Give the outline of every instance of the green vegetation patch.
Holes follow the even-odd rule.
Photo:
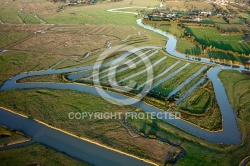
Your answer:
[[[13,165],[11,166],[26,165],[62,165],[83,166],[90,166],[90,164],[88,164],[79,160],[71,158],[65,154],[56,151],[50,148],[40,144],[37,143],[23,147],[8,150],[2,151],[0,151],[0,155],[1,165],[4,166]]]
[[[37,54],[21,52],[11,51],[9,51],[3,54],[0,54],[0,74],[1,72],[0,79],[0,85],[4,81],[10,78],[19,73],[24,72],[35,71],[47,69],[57,62],[58,61],[62,59],[63,57],[58,56],[54,55],[55,56]]]
[[[116,118],[110,119],[93,118],[77,119],[70,120],[67,115],[71,112],[100,112],[102,113],[107,112],[112,113],[119,112],[123,113],[133,111],[135,108],[131,106],[122,106],[114,105],[100,97],[85,93],[68,90],[31,89],[29,90],[22,90],[4,91],[0,92],[0,105],[4,107],[33,118],[38,119],[48,124],[72,133],[81,137],[85,137],[103,144],[140,157],[145,158],[160,164],[164,163],[166,154],[169,152],[173,152],[179,150],[163,142],[155,140],[147,139],[138,136],[133,130],[123,123],[123,119]]]
[[[26,37],[32,33],[33,32],[0,32],[0,48],[3,48],[4,50],[4,47],[17,41],[21,39]]]
[[[25,134],[19,131],[14,131],[10,130],[5,127],[0,125],[0,147],[2,146],[6,146],[12,144],[28,141],[29,139],[28,137],[24,135]]]
[[[250,155],[249,149],[248,147],[250,143],[248,135],[250,132],[249,127],[249,123],[240,122],[239,125],[240,128],[243,133],[243,145],[225,145],[210,143],[206,141],[202,140],[183,131],[158,119],[151,120],[128,119],[129,123],[134,126],[143,133],[148,134],[154,134],[157,138],[161,138],[169,140],[174,143],[181,145],[186,150],[187,154],[177,162],[178,165],[185,166],[193,165],[202,166],[219,165],[217,166],[232,165],[238,165],[245,157]]]
[[[178,41],[176,49],[177,51],[185,54],[192,55],[200,55],[202,53],[202,49],[198,46],[195,44],[191,42],[186,40],[187,39],[180,38],[182,39],[178,39]]]
[[[191,64],[177,74],[172,78],[161,84],[155,88],[154,87],[153,92],[158,93],[161,95],[166,97],[168,94],[180,85],[196,72],[203,66],[200,64],[193,63]]]
[[[18,16],[22,19],[23,23],[28,24],[38,24],[41,22],[36,18],[35,17],[35,16],[31,14],[25,14],[21,13],[23,14],[18,14]]]
[[[244,75],[236,71],[223,71],[219,73],[219,77],[221,80],[226,90],[227,95],[229,99],[231,105],[236,113],[239,114],[239,118],[243,120],[244,121],[250,122],[250,100],[249,102],[250,94],[250,79],[249,75]]]
[[[223,35],[218,31],[214,28],[208,28],[210,27],[205,28],[199,27],[186,27],[187,32],[191,34],[191,35],[195,37],[196,41],[203,45],[210,47],[210,46],[224,50],[228,50],[242,54],[250,54],[250,45],[240,41],[244,40],[244,36],[242,34],[232,35],[227,34]]]
[[[28,77],[21,79],[16,82],[21,83],[36,82],[64,82],[62,83],[68,82],[64,79],[62,78],[65,77],[61,74],[54,74],[52,75],[46,75],[36,76]]]

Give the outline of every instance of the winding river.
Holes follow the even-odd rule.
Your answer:
[[[12,113],[4,110],[0,109],[0,123],[3,125],[12,129],[19,129],[23,131],[33,138],[36,142],[40,142],[75,157],[93,164],[98,165],[150,165],[149,163],[134,158],[105,148],[89,142],[78,139],[60,131],[50,128],[44,125]],[[222,69],[220,68],[239,70],[244,70],[243,65],[239,68],[235,69],[231,67],[225,67],[218,64],[218,67],[212,68],[207,72],[208,78],[212,81],[215,92],[217,102],[220,108],[222,115],[222,121],[223,129],[222,131],[214,132],[207,131],[180,119],[161,119],[166,122],[179,128],[193,135],[205,140],[216,143],[227,144],[239,144],[241,141],[241,135],[237,126],[236,117],[230,105],[224,88],[222,83],[218,78],[218,74]],[[99,95],[95,87],[84,85],[68,83],[24,83],[20,84],[15,82],[18,80],[27,77],[40,75],[53,74],[76,72],[85,70],[89,70],[93,68],[93,66],[87,66],[85,67],[54,70],[50,69],[43,71],[32,72],[19,74],[4,82],[0,89],[2,91],[16,89],[42,88],[61,89],[69,89],[89,93],[95,95]],[[162,35],[166,36],[168,39],[166,46],[166,51],[173,56],[183,59],[190,60],[183,54],[176,52],[175,49],[177,41],[175,37],[171,35],[143,24],[141,19],[137,20],[138,25]],[[138,100],[133,106],[140,107],[144,112],[155,113],[161,112],[163,111]],[[111,92],[106,91],[109,95],[118,99],[126,99],[134,101],[135,99]],[[202,58],[200,62],[211,64],[209,59]],[[153,47],[142,47],[133,51],[136,51],[147,48],[155,48]]]
[[[162,119],[170,124],[182,129],[190,133],[191,134],[206,140],[213,142],[225,144],[231,144],[240,143],[241,139],[240,133],[237,127],[236,117],[230,105],[224,88],[222,82],[218,78],[218,73],[222,70],[219,68],[213,68],[208,71],[207,75],[213,84],[218,104],[221,110],[222,116],[223,130],[218,132],[212,132],[204,130],[187,122],[183,121],[179,119]],[[40,88],[63,89],[69,89],[89,93],[95,95],[99,95],[95,87],[88,86],[84,85],[69,83],[25,83],[19,84],[21,83],[16,83],[16,81],[23,78],[32,76],[48,74],[63,73],[63,70],[49,70],[45,71],[41,71],[37,72],[25,73],[15,76],[9,80],[5,81],[3,85],[0,87],[0,91],[6,90],[19,89]],[[151,106],[141,101],[140,101],[133,105],[142,108],[145,112],[153,113],[163,112],[161,110]],[[115,98],[120,99],[128,99],[132,101],[136,100],[122,95],[107,91],[106,93]]]
[[[38,142],[47,146],[51,147],[59,152],[63,152],[71,156],[92,164],[100,166],[115,165],[132,165],[134,166],[143,165],[147,166],[152,164],[146,162],[138,159],[106,148],[88,141],[79,139],[61,131],[51,128],[45,125],[10,112],[2,109],[0,109],[0,123],[3,125],[8,127],[12,129],[18,129],[22,131],[26,134],[32,137],[32,142]],[[9,147],[2,148],[4,149],[2,150],[11,148],[18,147],[18,143]],[[28,142],[23,145],[23,146],[30,143]]]

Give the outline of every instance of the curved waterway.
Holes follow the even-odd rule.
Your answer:
[[[5,110],[0,109],[0,123],[5,126],[12,129],[17,129],[22,131],[26,134],[32,137],[32,142],[38,142],[46,145],[60,152],[63,152],[71,156],[84,161],[98,166],[117,165],[125,165],[123,166],[131,165],[135,166],[142,165],[148,166],[152,164],[146,162],[130,156],[111,150],[88,141],[84,141],[58,130],[56,130],[45,125],[37,122],[15,114]],[[14,148],[17,145],[13,145]]]
[[[217,101],[221,111],[222,115],[223,131],[213,132],[207,131],[200,128],[180,119],[161,119],[166,122],[179,128],[191,134],[206,140],[208,141],[225,144],[236,144],[241,142],[241,136],[239,131],[237,127],[236,118],[230,105],[224,88],[222,82],[218,78],[218,73],[222,70],[219,68],[212,68],[207,73],[209,78],[212,82],[214,87],[215,92]],[[9,80],[5,81],[3,85],[0,87],[0,91],[16,89],[44,88],[59,89],[69,89],[88,93],[100,96],[95,87],[80,84],[66,83],[68,84],[62,83],[26,83],[20,84],[15,82],[18,80],[27,77],[32,76],[48,74],[63,73],[63,70],[48,70],[46,71],[41,71],[37,72],[25,73],[15,76]],[[139,101],[133,105],[141,108],[146,112],[153,113],[164,112],[160,110],[141,101]],[[132,102],[136,100],[113,92],[106,91],[109,95],[117,99],[127,99]]]
[[[127,155],[122,154],[91,143],[90,142],[81,140],[60,131],[48,127],[39,123],[1,109],[0,110],[0,123],[12,129],[20,129],[30,136],[36,141],[47,145],[60,151],[62,151],[70,155],[96,165],[150,165],[144,161],[136,159]],[[222,121],[223,129],[222,131],[214,132],[207,131],[180,119],[167,119],[163,118],[162,120],[200,138],[211,142],[225,144],[239,144],[241,141],[241,136],[236,123],[236,117],[230,105],[224,88],[222,83],[218,78],[218,73],[222,70],[219,68],[229,69],[233,69],[235,68],[222,66],[217,67],[209,70],[207,74],[209,79],[212,81],[216,96],[216,99],[222,114]],[[30,83],[18,84],[16,81],[25,77],[50,74],[54,74],[75,72],[83,70],[89,70],[93,68],[93,66],[86,66],[86,67],[66,69],[56,70],[48,70],[35,72],[23,73],[12,78],[4,82],[0,89],[2,91],[16,89],[44,88],[59,89],[69,89],[89,93],[95,95],[99,95],[95,87],[87,86],[88,85],[57,83]],[[175,37],[171,35],[143,24],[140,18],[137,23],[145,28],[168,37],[168,41],[166,45],[166,49],[168,53],[179,58],[189,60],[185,55],[175,51],[177,41]],[[134,105],[149,113],[158,113],[163,111],[138,100]],[[118,99],[126,99],[134,101],[134,99],[118,94],[112,92],[106,91],[109,95]],[[209,60],[204,58],[199,62],[207,63],[211,63]],[[142,47],[132,51],[137,51],[147,47]],[[243,67],[241,67],[235,70],[243,70]],[[128,56],[126,53],[124,56]]]
[[[173,56],[182,59],[192,61],[199,62],[207,64],[215,65],[221,67],[223,69],[237,70],[241,72],[243,70],[248,70],[242,65],[237,68],[230,66],[225,66],[220,64],[216,64],[210,61],[210,59],[206,58],[200,58],[200,60],[197,60],[189,58],[186,54],[181,53],[177,51],[176,52],[177,39],[176,37],[163,31],[152,27],[148,25],[142,23],[142,19],[138,19],[136,23],[146,29],[150,30],[154,32],[164,36],[168,38],[168,42],[166,44],[166,49],[167,53],[168,53]]]

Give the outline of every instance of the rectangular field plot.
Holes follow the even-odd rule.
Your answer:
[[[0,48],[4,48],[6,46],[19,40],[26,37],[31,34],[33,33],[31,32],[1,32],[0,30]]]
[[[207,46],[211,46],[217,48],[225,50],[229,50],[235,52],[237,52],[241,54],[249,54],[250,52],[250,45],[240,41],[244,40],[244,36],[240,34],[222,34],[214,28],[210,28],[206,27],[207,28],[195,27],[187,27],[186,30],[193,36],[195,36],[196,40],[203,45]]]
[[[203,65],[199,64],[192,64],[188,65],[182,70],[176,74],[176,75],[169,79],[164,82],[158,86],[153,88],[152,92],[157,93],[162,96],[163,96],[167,97],[170,93],[172,91],[180,85],[185,81],[199,70],[201,69]]]

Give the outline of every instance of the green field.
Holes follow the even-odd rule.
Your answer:
[[[147,120],[129,119],[129,123],[130,123],[143,133],[156,135],[158,137],[169,140],[177,144],[180,144],[187,152],[186,156],[182,158],[178,161],[177,165],[186,166],[192,165],[203,166],[216,165],[220,166],[229,165],[235,166],[239,164],[245,157],[250,155],[249,148],[248,148],[250,144],[249,139],[250,129],[249,131],[250,124],[239,120],[238,119],[238,123],[243,136],[243,144],[239,145],[226,145],[216,144],[210,143],[193,136],[189,135],[189,134],[159,120]]]
[[[24,22],[20,19],[18,17],[19,14],[23,15],[27,15],[28,13],[37,14],[43,20],[47,23],[52,24],[86,24],[84,23],[93,24],[102,24],[131,25],[136,25],[135,21],[136,17],[133,15],[118,13],[115,14],[107,12],[108,9],[129,5],[130,1],[126,0],[118,3],[98,3],[95,5],[79,5],[75,7],[63,7],[63,10],[57,10],[67,4],[63,3],[52,3],[48,1],[44,0],[39,0],[39,3],[36,3],[31,0],[26,1],[24,0],[17,1],[13,1],[6,0],[9,2],[1,2],[0,4],[3,5],[3,9],[0,10],[0,18],[3,22],[8,23],[14,23],[18,24]],[[155,6],[159,2],[147,0],[142,2],[140,1],[132,3],[136,6],[144,6],[146,2],[150,7],[150,5]],[[27,23],[36,23],[35,19],[33,16],[27,19]],[[119,19],[122,17],[124,19]]]
[[[23,142],[30,140],[30,138],[29,138],[23,134],[23,133],[19,131],[15,131],[9,130],[9,129],[5,127],[0,125],[0,147],[5,146],[12,144]]]
[[[36,82],[59,82],[63,83],[67,82],[63,79],[63,75],[61,74],[56,74],[52,75],[48,75],[36,76],[28,77],[21,79],[16,82],[20,83]]]
[[[18,9],[4,9],[0,10],[0,18],[4,24],[5,23],[18,24],[22,23],[22,20],[18,18],[18,13],[19,13]]]
[[[187,40],[188,39],[183,38],[184,34],[182,29],[175,23],[167,23],[165,24],[160,21],[159,22],[153,21],[155,22],[145,21],[144,21],[145,23],[150,25],[156,28],[171,34],[177,37],[178,37],[178,41],[177,45],[176,50],[182,53],[188,54],[191,55],[197,55],[201,54],[202,51],[200,47],[196,45],[192,42]]]
[[[9,51],[3,54],[0,54],[0,73],[1,71],[0,80],[0,85],[4,81],[12,77],[17,74],[24,72],[35,71],[47,69],[58,61],[64,57],[58,56],[51,56],[38,54],[21,52],[11,51]]]
[[[134,69],[129,69],[116,75],[117,82],[118,81],[119,81],[133,74],[141,71],[146,69],[146,67],[144,63],[143,62],[141,63]],[[152,65],[158,60],[162,58],[164,55],[160,52],[156,54],[149,58],[150,61]],[[146,81],[146,79],[144,76],[142,79],[138,79],[138,77],[140,77],[140,75],[138,76],[133,78],[132,79],[139,83],[138,80],[142,81],[140,82],[142,83]],[[154,68],[153,66],[153,72],[154,70],[155,72],[157,64]],[[141,73],[141,77],[143,75],[146,75],[147,72],[146,72],[142,74]],[[125,81],[124,84],[127,84],[129,80],[127,81]],[[164,63],[164,61],[157,65],[159,65],[160,67],[161,63]]]
[[[153,89],[154,92],[159,93],[164,96],[167,96],[170,92],[176,88],[183,82],[191,76],[201,68],[203,66],[200,64],[191,64],[188,66],[183,70],[173,77],[172,79],[168,80],[157,87]]]
[[[0,151],[0,156],[1,164],[2,166],[6,166],[13,165],[11,166],[26,165],[62,165],[83,166],[90,166],[90,164],[72,158],[63,153],[59,152],[58,152],[43,145],[36,143],[34,144],[23,147],[8,150],[4,151]],[[17,156],[18,153],[18,158]]]
[[[223,129],[222,128],[222,121],[221,116],[220,109],[216,102],[212,87],[211,86],[211,82],[206,82],[201,86],[197,88],[184,100],[176,107],[182,112],[182,115],[183,119],[187,120],[201,127],[206,129],[215,131]]]
[[[99,143],[159,164],[163,165],[172,157],[181,151],[178,147],[157,139],[148,139],[146,135],[163,139],[182,146],[186,151],[186,155],[178,160],[177,165],[184,166],[196,165],[205,166],[215,165],[222,166],[237,166],[245,157],[250,156],[250,143],[250,77],[235,71],[227,70],[222,72],[218,75],[226,90],[231,106],[237,115],[237,123],[242,135],[242,143],[238,145],[225,145],[208,142],[185,132],[160,120],[150,120],[128,119],[128,123],[142,133],[137,133],[131,126],[125,123],[123,119],[90,119],[70,120],[67,114],[71,112],[108,112],[113,113],[138,111],[139,109],[132,106],[124,106],[114,105],[100,97],[81,92],[69,90],[35,89],[0,91],[0,106],[25,115],[33,119],[37,119],[50,125],[74,134],[80,137],[89,139]],[[135,21],[142,17],[131,14],[106,12],[109,9],[130,6],[134,7],[138,6],[155,7],[160,4],[161,0],[149,0],[137,1],[125,0],[118,2],[105,1],[90,5],[67,6],[61,2],[53,3],[47,0],[1,0],[0,5],[0,49],[5,49],[9,51],[0,54],[0,84],[14,76],[24,72],[46,70],[61,60],[66,59],[53,69],[60,69],[80,67],[93,65],[104,50],[110,50],[119,45],[135,47],[148,46],[159,46],[164,48],[168,39],[163,36],[140,27]],[[202,23],[183,23],[178,19],[166,21],[145,21],[145,23],[178,37],[176,51],[190,55],[208,58],[217,63],[232,64],[244,63],[250,59],[250,44],[242,41],[249,36],[250,28],[244,25],[244,18],[249,20],[249,13],[243,13],[234,6],[230,6],[237,14],[235,19],[230,19],[230,25],[222,18],[215,16],[202,16]],[[220,109],[216,101],[212,83],[208,80],[197,88],[184,100],[178,105],[174,105],[174,101],[180,97],[199,80],[207,74],[201,73],[172,97],[166,98],[170,93],[205,65],[203,64],[190,62],[190,65],[170,79],[157,86],[146,96],[141,100],[165,111],[170,109],[181,112],[182,119],[205,130],[215,131],[222,130],[222,119]],[[89,165],[66,155],[39,144],[33,144],[28,146],[4,151],[0,151],[0,165]],[[153,68],[153,72],[155,77],[167,70],[173,64],[180,61],[176,66],[167,73],[155,79],[154,84],[170,75],[188,62],[171,56],[160,48],[158,53],[149,58],[152,64],[163,57],[168,57]],[[199,10],[215,12],[214,6],[204,2],[174,1],[163,2],[167,12],[179,12]],[[65,80],[66,74],[55,74],[23,78],[17,83],[38,82],[79,83],[91,84],[93,82],[80,79],[75,82]],[[0,125],[0,135],[4,133],[10,137],[0,139],[0,146],[27,140],[29,139],[18,132],[9,130]],[[134,69],[129,69],[116,75],[118,81],[128,77],[147,68],[141,63]],[[102,81],[104,89],[132,97],[137,93],[135,89],[132,93],[120,92],[111,88],[106,77]],[[132,78],[138,85],[144,84],[147,76],[145,72]],[[105,59],[103,63],[111,61],[125,53],[122,49]],[[132,8],[123,10],[137,12],[144,9]],[[107,41],[111,42],[111,48],[107,48]],[[221,6],[224,10],[229,11],[227,6]],[[129,80],[120,83],[124,85],[128,84]],[[129,59],[136,57],[136,54],[132,54]],[[88,58],[84,58],[86,53],[90,53]],[[156,51],[152,49],[148,54]],[[45,31],[42,34],[36,31]],[[118,67],[120,69],[126,65]],[[108,69],[105,67],[100,70]]]
[[[206,70],[200,74],[195,78],[188,84],[183,87],[177,94],[178,96],[182,96],[185,92],[186,94],[187,89],[188,91],[189,89],[190,88],[197,82],[202,78],[204,78],[204,74],[206,71]]]
[[[250,111],[249,113],[250,108],[250,104],[249,100],[250,94],[250,77],[248,76],[243,75],[236,71],[222,71],[219,75],[219,77],[224,85],[225,88],[230,102],[235,112],[239,114],[239,117],[241,120],[249,123],[250,121]]]
[[[177,51],[188,55],[200,55],[202,51],[202,49],[198,46],[193,43],[188,41],[185,39],[178,39],[178,41],[176,49]]]
[[[18,14],[18,16],[22,19],[23,23],[28,24],[38,24],[41,22],[37,19],[36,19],[34,15],[28,14]]]
[[[219,28],[217,29],[223,33],[228,33],[232,34],[236,33],[245,34],[249,34],[250,30],[249,27],[248,27],[243,24],[233,23],[229,25],[227,24],[218,24],[217,28]],[[236,21],[235,19],[234,21]]]
[[[165,159],[165,155],[169,152],[177,151],[178,149],[162,142],[156,140],[146,139],[137,136],[129,127],[124,124],[122,119],[89,119],[72,120],[67,117],[70,112],[123,112],[123,113],[135,110],[135,108],[131,106],[122,106],[114,105],[100,97],[95,96],[85,93],[75,92],[77,91],[66,90],[32,89],[30,90],[17,90],[0,92],[0,105],[4,107],[42,121],[48,124],[72,133],[78,136],[90,139],[119,150],[159,163],[164,163]],[[150,147],[156,147],[153,149]]]
[[[3,49],[8,45],[17,41],[25,37],[26,37],[32,33],[30,32],[1,32],[0,30],[0,48],[4,48]]]
[[[236,56],[229,53],[225,53],[213,51],[207,51],[206,53],[202,54],[202,56],[207,58],[212,59],[215,61],[220,61],[218,62],[224,63],[226,61],[231,62],[229,63],[240,62],[242,64],[243,64],[250,59],[250,56]]]
[[[250,45],[246,43],[238,43],[245,38],[243,37],[245,36],[236,34],[237,35],[232,35],[226,34],[228,35],[222,35],[220,32],[213,28],[191,27],[186,27],[187,32],[189,33],[196,38],[196,41],[203,45],[210,47],[211,46],[219,49],[228,50],[242,54],[250,54]]]

